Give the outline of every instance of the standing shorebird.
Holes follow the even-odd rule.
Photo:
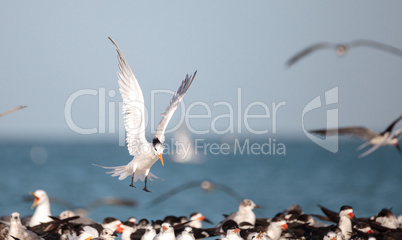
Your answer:
[[[114,176],[119,176],[120,181],[131,175],[131,181],[130,186],[134,188],[133,182],[138,180],[145,181],[144,191],[150,192],[147,188],[147,179],[152,180],[152,177],[159,178],[151,173],[150,168],[159,158],[163,166],[163,160],[162,155],[164,148],[163,144],[165,139],[164,132],[171,118],[192,82],[197,72],[192,75],[187,75],[174,95],[165,111],[162,115],[163,116],[158,126],[152,142],[147,141],[145,135],[145,121],[144,98],[139,84],[128,64],[123,54],[117,44],[109,37],[116,48],[118,56],[118,66],[119,70],[118,74],[120,90],[123,100],[123,109],[126,134],[126,139],[127,145],[130,155],[135,157],[126,165],[114,167],[109,167],[99,166],[108,169],[113,169],[108,173]]]
[[[398,143],[398,136],[402,133],[402,129],[397,130],[392,132],[395,125],[401,120],[402,120],[402,116],[400,116],[387,127],[383,132],[379,133],[364,127],[356,126],[358,127],[348,127],[336,129],[326,129],[312,130],[308,132],[327,136],[334,135],[351,135],[368,141],[358,147],[358,151],[372,144],[372,147],[365,152],[359,155],[359,158],[366,156],[371,153],[377,149],[381,146],[390,145],[394,145],[400,152],[401,149]]]

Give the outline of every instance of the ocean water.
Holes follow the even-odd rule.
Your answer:
[[[0,187],[1,191],[0,204],[0,215],[8,215],[17,210],[23,216],[32,214],[34,210],[30,208],[32,199],[26,197],[29,193],[42,188],[54,199],[62,199],[69,202],[75,207],[86,207],[94,201],[106,197],[121,198],[137,202],[135,207],[117,206],[101,206],[88,212],[88,216],[99,222],[110,216],[123,220],[133,216],[138,219],[145,218],[152,220],[160,219],[168,215],[187,216],[196,211],[201,212],[216,224],[223,219],[222,214],[227,214],[237,210],[240,198],[249,198],[264,208],[254,210],[257,217],[270,217],[294,204],[299,204],[306,213],[320,213],[317,203],[337,211],[343,205],[351,205],[354,209],[357,217],[365,217],[377,214],[383,208],[392,208],[395,214],[402,214],[402,194],[401,190],[402,176],[402,157],[393,146],[383,147],[367,157],[358,159],[356,149],[362,142],[341,139],[338,153],[334,154],[307,140],[284,139],[271,141],[271,153],[266,145],[262,153],[256,150],[258,146],[268,143],[267,139],[244,139],[238,142],[241,147],[247,140],[249,145],[256,144],[254,151],[226,151],[216,154],[215,150],[208,149],[204,156],[204,149],[213,144],[221,145],[222,141],[218,139],[204,140],[198,150],[199,163],[173,163],[169,154],[164,155],[165,167],[158,160],[150,171],[164,180],[148,181],[148,188],[153,192],[149,193],[142,191],[144,182],[136,182],[137,189],[129,188],[130,178],[120,181],[105,174],[106,170],[92,165],[93,163],[108,166],[126,165],[131,159],[126,148],[120,146],[115,142],[62,142],[30,141],[8,143],[3,140],[0,145]],[[173,189],[184,184],[195,183],[206,179],[220,186],[224,186],[237,193],[239,197],[232,196],[218,187],[212,191],[205,191],[197,184],[169,197],[163,197],[163,201],[154,204],[154,200]],[[69,208],[57,202],[52,202],[52,214],[56,215]]]

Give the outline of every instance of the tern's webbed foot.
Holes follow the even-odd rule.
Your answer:
[[[143,191],[148,192],[152,192],[150,191],[145,187],[144,186]]]
[[[133,188],[136,188],[133,184],[132,182],[129,186]]]

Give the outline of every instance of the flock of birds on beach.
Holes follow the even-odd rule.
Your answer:
[[[81,216],[72,210],[65,210],[57,216],[52,216],[50,200],[45,190],[37,190],[32,194],[35,198],[32,207],[36,207],[33,216],[21,217],[19,212],[14,212],[9,216],[1,216],[0,227],[0,240],[114,240],[119,234],[122,240],[191,240],[207,238],[225,240],[283,240],[287,239],[302,240],[393,240],[402,239],[402,214],[397,218],[390,209],[382,209],[377,215],[366,218],[356,218],[351,206],[342,206],[338,212],[319,206],[325,215],[305,214],[299,205],[294,205],[270,218],[257,218],[253,210],[261,207],[249,199],[245,199],[240,202],[238,210],[228,215],[223,215],[223,219],[215,225],[199,212],[192,213],[189,217],[171,215],[159,220],[138,219],[134,216],[124,221],[111,217],[105,218],[102,223],[98,223],[85,216]],[[204,227],[204,222],[210,223],[211,227]]]
[[[338,212],[332,211],[320,205],[325,216],[305,214],[298,205],[293,206],[271,218],[256,218],[253,209],[260,207],[251,200],[247,199],[242,200],[237,211],[225,217],[222,221],[213,227],[205,228],[202,223],[208,220],[200,213],[194,213],[190,217],[168,216],[161,220],[153,220],[130,218],[125,222],[112,217],[106,217],[102,223],[98,223],[86,217],[69,210],[63,212],[58,216],[51,215],[49,198],[44,190],[38,190],[33,194],[35,198],[33,205],[36,209],[33,215],[28,218],[21,218],[20,213],[14,212],[9,216],[2,217],[0,224],[0,240],[34,240],[38,239],[51,240],[56,239],[67,240],[114,239],[118,233],[123,240],[190,240],[208,238],[227,240],[258,240],[299,239],[341,240],[358,239],[374,240],[389,239],[402,239],[402,216],[396,217],[390,209],[382,209],[377,215],[366,218],[356,218],[351,206],[342,206]],[[118,176],[120,181],[131,176],[130,186],[135,189],[134,182],[140,180],[145,182],[144,191],[150,192],[147,186],[147,179],[159,178],[150,172],[152,165],[159,160],[164,164],[162,154],[164,150],[165,130],[176,109],[195,78],[197,71],[192,75],[187,75],[174,95],[163,115],[152,141],[148,142],[145,136],[145,121],[144,98],[139,84],[120,49],[114,40],[110,39],[116,48],[118,57],[118,82],[123,100],[123,110],[125,126],[127,136],[126,140],[129,153],[134,157],[127,165],[113,167],[99,166],[108,169],[111,176]],[[401,120],[402,115],[389,125],[381,134],[364,127],[351,127],[335,129],[320,129],[309,132],[322,135],[351,135],[368,141],[359,148],[372,147],[358,157],[365,157],[383,145],[393,145],[399,150],[398,138],[402,130],[393,131],[394,126]],[[313,52],[322,49],[334,48],[339,56],[343,56],[350,48],[362,46],[371,47],[402,56],[402,50],[378,42],[367,40],[359,40],[344,44],[322,43],[315,44],[298,53],[286,63],[289,67]],[[0,117],[25,107],[21,106],[0,114]],[[321,221],[332,222],[334,224],[325,224]]]

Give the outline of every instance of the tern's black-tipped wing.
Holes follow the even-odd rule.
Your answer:
[[[179,88],[174,94],[168,106],[165,111],[162,115],[162,118],[157,128],[155,133],[154,138],[159,139],[160,143],[164,143],[165,138],[164,133],[165,135],[165,130],[170,120],[178,106],[180,102],[183,98],[188,89],[193,81],[197,72],[196,70],[193,75],[189,75],[187,74],[185,78],[182,82]]]
[[[361,138],[367,140],[369,140],[375,137],[379,136],[379,134],[378,133],[364,127],[345,127],[347,128],[331,129],[326,129],[312,130],[308,132],[316,134],[331,136],[329,135],[350,135],[354,137]]]
[[[374,48],[380,50],[385,51],[398,56],[401,57],[402,57],[402,49],[386,44],[379,42],[371,40],[362,39],[356,40],[355,40],[349,43],[350,47],[356,47],[365,46]]]
[[[389,125],[381,134],[382,135],[386,133],[386,132],[390,132],[391,133],[394,127],[402,118],[402,116],[401,116],[398,118]]]
[[[323,43],[317,43],[310,46],[304,49],[297,53],[286,62],[286,65],[289,67],[302,58],[310,54],[315,51],[322,49],[335,48],[336,46],[336,45],[332,43],[325,42]]]

